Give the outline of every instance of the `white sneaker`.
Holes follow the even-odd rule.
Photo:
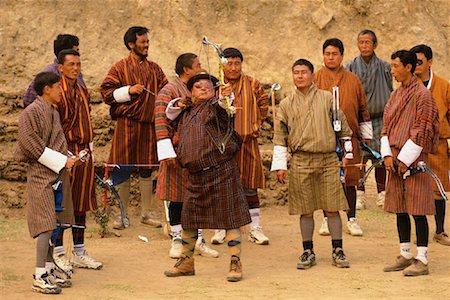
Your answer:
[[[73,251],[72,263],[74,267],[83,268],[94,269],[98,270],[102,268],[102,266],[103,266],[101,262],[98,262],[89,256],[88,255],[86,251],[85,250],[83,255],[78,255]]]
[[[60,294],[61,292],[61,288],[50,280],[53,279],[49,277],[51,277],[47,272],[40,277],[38,278],[35,277],[37,276],[33,275],[33,281],[32,290],[38,292],[46,294]]]
[[[362,210],[366,208],[366,196],[364,191],[361,191],[357,190],[356,207],[357,210]]]
[[[323,236],[327,236],[331,234],[330,233],[328,225],[328,220],[326,216],[325,218],[324,216],[323,221],[319,230],[319,234]]]
[[[60,270],[59,271],[56,267],[55,269],[52,269],[49,275],[49,280],[54,284],[62,288],[71,287],[72,285],[71,279],[70,276],[69,276]]]
[[[253,242],[259,245],[267,245],[269,244],[269,240],[267,236],[263,233],[262,228],[261,226],[252,226],[250,231],[249,234],[249,241]]]
[[[57,267],[61,269],[67,274],[70,276],[71,276],[73,272],[73,268],[72,265],[69,260],[68,260],[64,254],[60,255],[55,255],[53,256],[54,262],[57,266]]]
[[[183,250],[182,241],[181,239],[173,239],[172,242],[171,248],[169,251],[169,257],[175,259],[176,259],[180,258]]]
[[[218,251],[208,247],[207,246],[204,240],[200,239],[198,239],[195,246],[195,253],[201,256],[217,258],[219,255]]]
[[[386,193],[387,192],[383,191],[379,193],[378,194],[377,203],[376,201],[377,206],[382,207],[384,207],[385,199],[385,195]]]
[[[362,229],[361,229],[357,219],[355,218],[349,218],[351,219],[347,222],[347,226],[348,232],[349,233],[353,236],[362,236],[363,234],[363,233]]]
[[[225,242],[226,234],[226,230],[215,230],[215,234],[214,235],[211,239],[211,243],[214,244],[221,244]]]

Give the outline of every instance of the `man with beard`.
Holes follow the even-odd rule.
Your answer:
[[[116,122],[110,154],[108,162],[112,164],[125,165],[115,169],[111,173],[111,177],[126,208],[128,207],[130,195],[130,177],[135,165],[142,165],[138,167],[140,192],[141,196],[141,223],[160,228],[161,224],[150,211],[152,206],[153,196],[152,190],[153,186],[151,176],[157,162],[154,114],[156,95],[167,82],[166,77],[158,64],[147,59],[149,42],[148,28],[135,26],[129,28],[124,36],[124,44],[130,52],[129,56],[115,63],[101,85],[100,89],[104,102],[110,106],[110,115]],[[118,221],[113,223],[116,229],[123,229],[122,223]]]

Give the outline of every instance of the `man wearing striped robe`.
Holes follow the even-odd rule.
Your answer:
[[[166,77],[158,64],[147,59],[149,43],[148,28],[136,26],[129,28],[124,36],[124,44],[130,52],[129,56],[115,63],[109,71],[100,88],[104,102],[110,106],[111,117],[116,120],[116,124],[108,164],[118,164],[121,168],[114,168],[110,175],[126,208],[128,207],[130,195],[130,176],[134,166],[138,165],[139,183],[141,198],[141,223],[156,227],[162,226],[151,211],[153,196],[152,190],[153,186],[151,175],[157,165],[156,142],[154,120],[154,112],[156,96],[167,82]],[[123,229],[122,223],[118,221],[113,223],[115,229]]]
[[[384,158],[386,169],[389,173],[386,189],[385,211],[395,213],[397,218],[397,227],[400,243],[400,254],[394,263],[385,267],[384,272],[398,271],[403,270],[404,276],[412,276],[425,275],[429,273],[428,266],[427,250],[429,230],[426,215],[435,215],[435,203],[433,195],[432,180],[429,174],[424,173],[414,174],[407,177],[403,176],[409,167],[417,167],[418,162],[428,162],[428,153],[436,151],[439,135],[439,123],[437,106],[430,92],[414,74],[417,62],[416,54],[406,50],[400,50],[393,53],[391,57],[391,65],[393,77],[402,85],[393,92],[385,108],[384,113],[381,143],[381,154]],[[416,230],[417,244],[417,255],[415,258],[411,251],[411,229],[410,214],[414,218]]]
[[[234,104],[237,108],[235,119],[235,129],[243,139],[242,149],[237,153],[236,158],[239,167],[241,180],[249,207],[252,220],[249,236],[249,241],[262,245],[269,244],[269,239],[263,232],[260,223],[260,204],[257,189],[265,187],[265,177],[258,142],[259,131],[261,126],[268,114],[268,96],[260,82],[242,72],[242,64],[244,59],[242,54],[237,48],[227,48],[223,52],[229,63],[224,66],[224,76],[225,82],[230,84],[234,95]],[[225,234],[224,230],[217,230],[212,239],[212,244],[224,243]]]
[[[360,80],[364,88],[369,112],[373,130],[373,137],[370,142],[370,146],[376,151],[380,152],[380,137],[383,119],[383,111],[392,91],[392,77],[389,63],[381,59],[376,55],[375,50],[378,45],[377,35],[371,30],[365,29],[359,33],[357,38],[360,55],[352,60],[346,67],[349,71],[354,73]],[[375,175],[378,195],[376,204],[384,207],[386,172],[384,166],[379,166],[375,168]],[[356,209],[364,209],[366,200],[364,186],[358,187],[357,196]],[[365,156],[363,162],[366,163],[368,159]]]

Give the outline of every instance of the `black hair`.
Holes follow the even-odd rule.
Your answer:
[[[236,48],[226,48],[223,52],[225,58],[235,58],[237,57],[241,59],[241,61],[242,63],[244,59],[242,53]]]
[[[77,51],[76,51],[72,49],[67,49],[60,51],[60,53],[58,55],[58,64],[64,64],[65,59],[67,55],[81,56],[80,55]]]
[[[293,70],[295,66],[299,65],[303,65],[308,67],[312,74],[313,72],[314,74],[314,68],[311,62],[305,59],[298,59],[297,62],[296,60],[292,66],[292,70]]]
[[[133,26],[128,29],[124,36],[124,43],[128,50],[132,50],[131,49],[128,44],[129,43],[131,42],[136,44],[137,36],[141,36],[148,33],[148,28],[139,26]]]
[[[37,74],[34,80],[34,89],[39,96],[42,96],[45,86],[49,86],[50,88],[56,83],[60,81],[60,76],[52,72],[42,72]]]
[[[323,45],[323,54],[328,46],[333,46],[338,48],[340,52],[341,55],[345,54],[344,53],[344,46],[341,40],[336,38],[331,38],[326,40]]]
[[[411,71],[411,72],[413,75],[416,67],[417,61],[417,59],[416,54],[410,51],[406,50],[398,50],[391,55],[391,59],[393,60],[397,58],[399,58],[399,59],[405,67],[409,64],[412,66]]]
[[[420,53],[424,54],[425,58],[426,56],[427,60],[429,60],[433,58],[433,53],[431,47],[428,46],[424,44],[419,44],[421,45],[417,45],[409,50],[415,54]]]
[[[67,49],[71,49],[75,46],[79,46],[79,39],[77,36],[68,34],[59,34],[54,41],[54,53],[56,57],[57,57],[60,51]]]
[[[175,67],[175,71],[177,75],[180,75],[184,73],[184,68],[192,68],[193,63],[196,58],[199,57],[195,54],[191,53],[185,53],[183,54],[182,54],[177,58]]]
[[[363,30],[358,34],[358,38],[362,35],[370,35],[372,38],[373,44],[376,45],[377,45],[378,41],[377,37],[374,31],[373,31],[369,29],[365,29]]]

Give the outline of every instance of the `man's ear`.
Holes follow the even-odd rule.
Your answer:
[[[62,73],[63,65],[62,64],[58,64],[57,69],[58,67],[59,72]]]
[[[412,65],[411,64],[407,64],[405,67],[405,69],[409,72],[411,72],[412,69]]]
[[[428,62],[430,65],[431,66],[433,62],[433,59],[429,59],[431,60],[428,60]]]
[[[128,42],[128,45],[130,49],[134,49],[135,45],[136,44],[132,42]]]

